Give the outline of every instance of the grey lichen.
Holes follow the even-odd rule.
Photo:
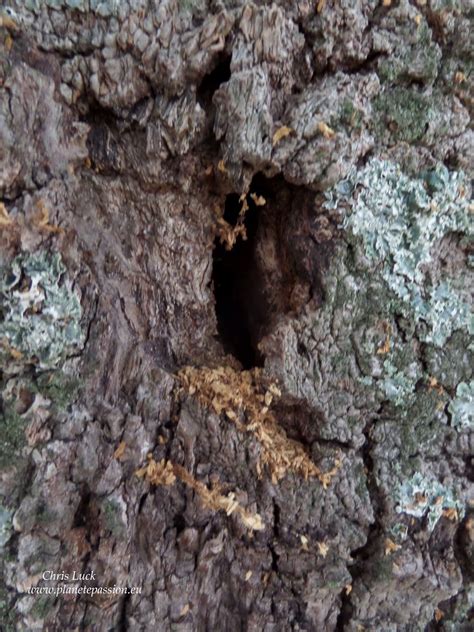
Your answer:
[[[474,425],[474,381],[467,383],[461,382],[456,389],[456,396],[450,403],[448,409],[452,417],[452,425],[459,428],[472,428]]]
[[[396,492],[397,505],[396,510],[400,513],[405,513],[418,518],[422,518],[427,517],[428,530],[431,532],[445,511],[449,510],[453,510],[461,520],[465,512],[464,504],[457,498],[455,491],[444,486],[436,480],[425,478],[421,473],[416,472],[410,479],[406,480],[401,484]]]
[[[12,515],[10,511],[0,505],[0,551],[8,541],[11,535],[12,529],[12,525],[11,521]]]
[[[437,282],[431,280],[428,267],[432,260],[432,249],[447,233],[458,232],[472,235],[470,192],[469,182],[462,172],[450,172],[443,166],[414,178],[407,177],[395,163],[373,159],[362,169],[354,172],[327,194],[326,208],[350,204],[350,212],[345,215],[343,225],[356,240],[361,239],[367,259],[374,263],[393,294],[399,310],[419,324],[419,339],[439,347],[444,344],[453,331],[465,327],[472,333],[474,325],[468,300],[459,289],[455,290],[451,279],[442,279]]]
[[[414,391],[416,382],[418,377],[417,366],[410,366],[404,371],[398,370],[396,366],[392,363],[390,359],[386,359],[383,365],[384,371],[383,378],[380,382],[380,386],[388,399],[397,405],[406,405]]]
[[[0,326],[0,368],[7,372],[16,372],[20,366],[33,365],[40,369],[49,369],[57,367],[67,356],[76,352],[83,346],[84,336],[80,325],[81,307],[79,298],[65,274],[66,270],[58,253],[39,252],[32,254],[22,254],[16,257],[10,265],[0,268],[0,311],[3,317]]]

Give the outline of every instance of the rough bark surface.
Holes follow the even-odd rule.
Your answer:
[[[413,631],[472,630],[474,548],[472,328],[468,319],[472,297],[472,147],[472,3],[468,0],[334,0],[244,3],[240,0],[24,0],[0,9],[0,403],[0,464],[1,630],[40,630]],[[96,574],[88,586],[141,587],[141,594],[32,594],[31,587],[64,585],[62,578],[44,580],[43,571]]]

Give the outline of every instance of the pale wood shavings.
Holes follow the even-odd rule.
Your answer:
[[[41,230],[51,233],[60,233],[64,232],[64,229],[58,226],[49,223],[49,210],[43,200],[39,199],[36,203],[37,209],[38,207],[38,212],[34,218],[34,224]]]
[[[318,125],[318,129],[321,134],[327,139],[332,139],[335,135],[335,131],[324,122],[319,122]]]
[[[236,513],[244,525],[251,530],[263,530],[265,526],[261,517],[259,514],[250,512],[240,505],[235,497],[235,493],[231,492],[226,495],[222,494],[219,487],[215,487],[211,490],[203,483],[197,480],[183,467],[163,459],[159,463],[153,459],[152,455],[148,455],[148,460],[147,465],[135,472],[138,477],[143,478],[153,485],[161,485],[168,486],[174,484],[177,478],[178,478],[195,491],[201,499],[206,507],[215,511],[224,511],[229,516]]]
[[[239,236],[245,241],[247,238],[247,234],[245,226],[243,223],[238,223],[234,227],[222,217],[217,220],[217,234],[221,243],[225,245],[225,249],[230,251],[234,246]]]
[[[230,251],[234,246],[240,236],[245,241],[247,238],[247,234],[245,224],[245,217],[249,207],[247,200],[247,196],[245,193],[240,196],[239,200],[241,205],[236,224],[232,225],[225,220],[222,212],[220,209],[216,209],[216,213],[218,216],[216,227],[216,232],[221,244],[225,245],[225,249]]]
[[[174,484],[176,478],[172,463],[163,459],[159,462],[156,462],[151,455],[148,455],[148,460],[147,465],[135,472],[136,475],[141,478],[145,478],[149,483],[157,486],[162,485],[166,486]]]
[[[389,324],[385,322],[383,324],[386,337],[385,336],[385,341],[379,349],[377,349],[377,354],[379,355],[383,355],[389,353],[391,349],[391,344],[390,339],[391,329],[390,324]]]
[[[299,442],[289,438],[284,430],[278,423],[273,413],[269,409],[274,399],[281,395],[277,385],[273,384],[268,387],[264,385],[260,369],[239,372],[230,367],[206,368],[184,367],[177,376],[186,392],[195,396],[202,405],[212,409],[217,414],[225,413],[227,418],[234,422],[239,429],[253,434],[261,446],[260,460],[257,466],[257,474],[261,477],[264,467],[268,468],[273,482],[276,483],[290,471],[294,472],[306,479],[313,477],[318,478],[325,489],[340,467],[341,461],[337,459],[331,471],[324,473],[317,467]]]
[[[13,224],[13,220],[9,215],[7,210],[3,202],[0,202],[0,227],[10,226]]]
[[[317,542],[318,553],[324,558],[326,558],[327,555],[329,550],[329,547],[325,542],[321,541],[322,542]]]
[[[273,133],[272,143],[274,147],[277,144],[283,139],[288,136],[293,132],[292,128],[285,126],[281,126]]]
[[[221,494],[219,488],[210,489],[203,483],[197,480],[184,468],[178,465],[174,465],[174,471],[177,476],[190,487],[195,490],[205,505],[209,508],[216,511],[221,510],[225,511],[228,516],[235,512],[240,518],[243,524],[251,530],[263,530],[265,526],[260,515],[256,513],[251,513],[241,506],[235,498],[235,493],[231,492],[226,495]]]
[[[0,14],[0,28],[4,28],[16,33],[20,30],[20,26],[13,16],[10,16],[5,13]]]
[[[125,441],[121,441],[116,449],[114,453],[114,459],[119,460],[121,460],[124,454],[126,448],[126,444]]]
[[[391,538],[386,538],[385,541],[385,547],[384,551],[386,556],[390,555],[395,552],[401,548],[401,545],[397,544],[390,539]]]
[[[260,196],[255,193],[250,193],[250,197],[256,206],[264,206],[266,203],[266,199],[262,196],[260,194]]]
[[[219,172],[224,174],[228,174],[228,171],[226,167],[225,163],[223,159],[221,159],[218,163],[217,168]]]

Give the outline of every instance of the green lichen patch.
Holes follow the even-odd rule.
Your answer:
[[[50,400],[55,408],[59,410],[65,410],[78,396],[83,382],[77,377],[67,374],[61,370],[55,370],[57,371],[41,373],[36,380],[36,387],[41,394]]]
[[[81,308],[79,298],[65,274],[66,270],[58,253],[39,252],[34,254],[22,254],[16,257],[11,264],[0,269],[0,311],[2,318],[0,325],[0,367],[7,372],[13,372],[26,365],[33,365],[40,369],[49,369],[57,367],[67,356],[76,352],[82,347],[84,339],[80,324]]]
[[[426,132],[431,116],[431,99],[414,89],[398,87],[385,90],[373,100],[374,115],[374,130],[379,137],[389,136],[392,141],[401,141],[413,143],[422,139]]]
[[[3,632],[14,632],[18,629],[15,624],[14,611],[12,607],[12,595],[8,592],[2,577],[0,577],[0,627]]]
[[[464,505],[457,497],[455,491],[444,486],[436,480],[425,478],[421,473],[417,472],[410,478],[401,483],[396,492],[397,507],[396,508],[397,512],[407,514],[419,518],[427,518],[428,529],[431,533],[444,512],[451,510],[455,511],[458,517],[462,520],[465,510]]]
[[[35,619],[40,620],[44,620],[55,605],[56,599],[54,596],[46,595],[41,595],[37,597],[31,611],[31,613]]]
[[[447,410],[450,412],[453,426],[461,429],[468,428],[472,428],[474,425],[474,381],[467,383],[460,383],[456,390],[456,396],[450,403]]]
[[[27,423],[24,417],[19,415],[9,407],[0,412],[0,469],[9,467],[15,464],[19,458],[21,450],[26,443],[25,430]]]
[[[124,533],[124,526],[121,515],[122,510],[118,502],[113,499],[106,499],[103,504],[103,513],[105,528],[115,536],[119,536]]]
[[[414,178],[407,177],[395,164],[374,159],[359,171],[354,171],[348,179],[339,183],[327,196],[326,208],[333,208],[343,204],[351,208],[344,218],[343,226],[359,247],[361,241],[365,255],[390,288],[394,298],[393,310],[416,322],[418,338],[426,342],[441,347],[454,331],[466,327],[471,334],[474,330],[474,324],[468,297],[454,287],[452,280],[443,278],[437,282],[431,282],[428,268],[433,260],[433,248],[447,233],[456,232],[472,235],[473,227],[470,210],[469,183],[462,172],[450,172],[443,166]]]
[[[432,41],[431,31],[425,21],[419,27],[415,28],[412,35],[403,39],[403,46],[388,58],[381,61],[378,66],[378,72],[381,79],[389,83],[411,82],[415,80],[430,85],[436,80],[442,55],[441,50],[437,44]]]
[[[350,98],[345,98],[342,103],[336,116],[332,117],[329,122],[330,127],[336,130],[343,128],[349,129],[357,129],[361,128],[363,113],[354,104]]]

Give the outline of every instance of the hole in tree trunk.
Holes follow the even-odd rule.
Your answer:
[[[248,198],[249,207],[245,216],[246,241],[239,237],[230,251],[216,238],[213,256],[213,281],[215,296],[218,329],[225,351],[237,358],[245,369],[263,365],[263,358],[257,347],[259,334],[259,312],[265,311],[264,302],[259,290],[258,275],[255,265],[255,248],[260,209],[257,208],[252,200]],[[225,205],[224,218],[232,227],[236,225],[241,207],[238,194],[228,194]]]
[[[197,99],[199,103],[206,111],[211,105],[213,93],[219,88],[221,84],[226,82],[230,79],[231,73],[230,66],[231,60],[231,56],[221,52],[221,54],[217,64],[212,71],[205,75],[197,89]]]
[[[227,250],[217,237],[214,249],[213,279],[218,329],[225,351],[235,356],[245,369],[263,365],[263,353],[259,344],[272,330],[283,317],[296,315],[311,300],[317,307],[324,302],[324,289],[321,282],[320,271],[328,265],[338,221],[328,215],[316,193],[308,189],[289,184],[280,175],[269,179],[259,172],[253,179],[246,199],[248,207],[243,219],[248,239],[238,236],[232,250]],[[237,193],[227,195],[223,218],[232,226],[237,225],[242,204]]]

